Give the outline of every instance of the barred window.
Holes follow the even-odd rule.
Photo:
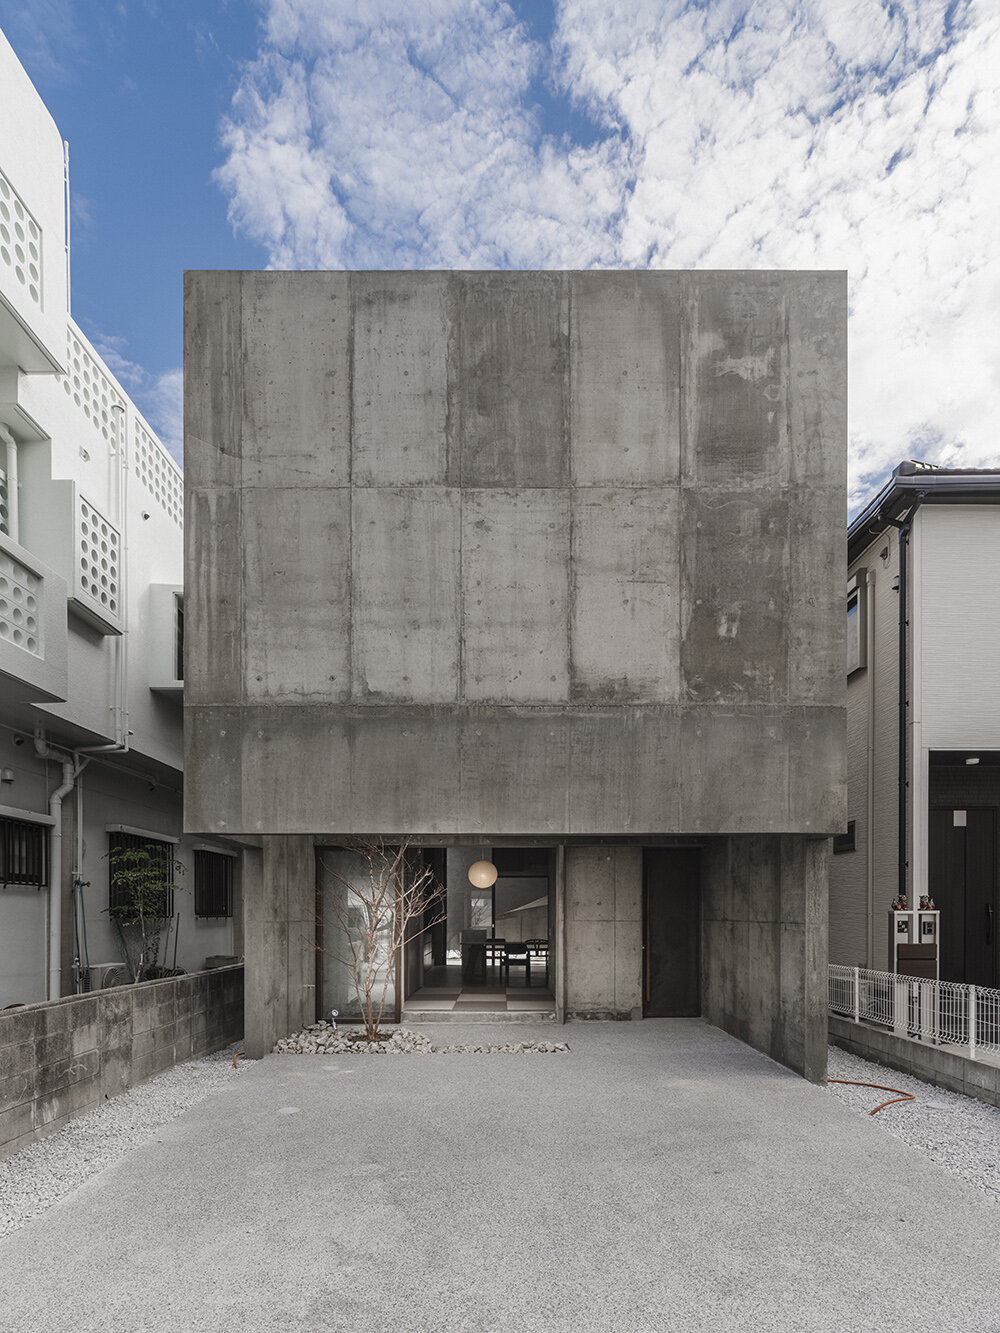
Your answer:
[[[143,850],[148,853],[159,875],[168,886],[172,886],[174,875],[174,847],[171,843],[121,831],[109,832],[109,911],[113,914],[125,907],[125,895],[121,889],[115,887],[114,878],[116,866],[115,852],[129,850]],[[153,915],[165,918],[172,917],[174,910],[173,887],[168,887],[160,897]]]
[[[204,850],[195,850],[194,856],[195,917],[220,918],[230,918],[233,912],[233,863],[235,858],[225,854]]]
[[[39,888],[48,886],[49,881],[48,836],[48,825],[4,817],[0,817],[0,885],[25,885]]]

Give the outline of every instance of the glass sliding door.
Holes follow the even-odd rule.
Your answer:
[[[382,912],[383,920],[379,929],[372,906],[373,897],[368,860],[359,853],[332,847],[317,848],[317,941],[320,947],[319,972],[320,1016],[329,1019],[331,1009],[337,1009],[341,1020],[362,1018],[358,992],[369,985],[377,1008],[384,994],[383,1021],[398,1021],[398,962],[391,955],[391,913]]]

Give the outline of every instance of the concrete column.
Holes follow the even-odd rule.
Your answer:
[[[827,905],[829,840],[795,835],[752,835],[710,839],[703,850],[701,868],[703,911],[703,1013],[707,1020],[815,1082],[825,1082],[827,1043]]]
[[[604,1018],[629,1018],[641,1016],[642,849],[638,846],[592,845],[566,848],[566,953],[565,976],[566,1011],[569,1016]]]
[[[273,835],[264,837],[262,855],[246,853],[244,873],[244,918],[246,969],[246,1051],[248,1058],[260,1058],[271,1050],[276,1040],[315,1019],[315,861],[312,837],[301,835]]]

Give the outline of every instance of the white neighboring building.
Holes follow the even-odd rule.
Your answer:
[[[929,892],[940,912],[940,979],[992,987],[1000,986],[1000,470],[960,470],[905,462],[851,525],[848,534],[848,624],[848,833],[835,841],[830,873],[830,962],[886,970],[888,963],[888,917],[891,900],[904,891],[913,907]]]
[[[109,915],[109,846],[113,840],[152,839],[173,850],[184,892],[174,895],[180,928],[167,939],[167,960],[190,971],[203,967],[207,956],[241,954],[241,917],[231,855],[221,846],[182,837],[183,486],[181,472],[69,314],[65,147],[55,124],[6,40],[0,33],[0,1006],[67,994],[89,983],[82,966],[117,962],[122,958]]]

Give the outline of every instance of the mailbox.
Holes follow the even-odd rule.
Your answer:
[[[918,910],[896,911],[891,910],[888,914],[888,972],[924,980],[937,980],[939,965],[939,912],[935,910]]]

